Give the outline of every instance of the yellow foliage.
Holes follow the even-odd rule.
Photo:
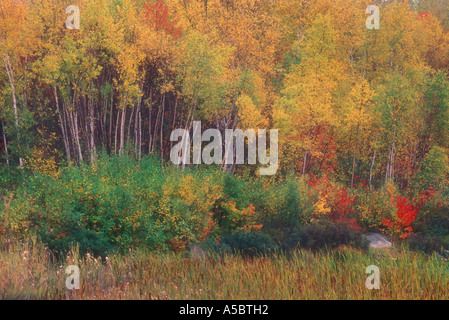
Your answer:
[[[45,149],[39,148],[35,148],[32,153],[31,156],[25,159],[24,160],[25,165],[34,172],[37,172],[43,175],[52,176],[50,177],[59,178],[59,173],[57,163],[54,155],[49,155],[49,152],[45,152]]]
[[[327,206],[327,199],[320,191],[319,195],[318,200],[314,205],[314,208],[313,213],[314,211],[314,215],[319,216],[317,217],[330,213],[331,209]]]
[[[267,119],[263,117],[260,111],[256,106],[253,101],[250,97],[246,95],[241,95],[237,101],[237,106],[239,107],[239,111],[240,127],[245,129],[250,128],[266,128],[268,124]]]

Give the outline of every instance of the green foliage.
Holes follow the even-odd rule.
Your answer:
[[[15,124],[15,119],[14,112],[11,107],[11,104],[6,104],[0,111],[0,118],[4,118],[4,126],[3,130],[8,138],[8,147],[10,155],[15,155],[11,159],[17,160],[18,157],[24,158],[30,154],[33,143],[36,143],[35,136],[31,133],[37,129],[35,127],[36,123],[33,112],[25,107],[20,110],[20,117],[18,117],[18,125]],[[0,137],[0,139],[3,143],[3,137]]]
[[[364,249],[367,249],[368,244],[361,234],[351,228],[347,224],[341,223],[335,223],[321,222],[319,223],[313,223],[296,228],[286,239],[282,246],[286,249],[297,248],[305,248],[314,250],[326,248],[335,248],[341,246],[351,246]]]
[[[427,82],[427,87],[424,93],[425,105],[428,127],[428,131],[426,133],[434,144],[441,147],[447,147],[449,142],[449,82],[446,75],[442,72],[438,72],[433,75],[429,75]]]
[[[82,251],[90,250],[102,254],[110,248],[125,249],[135,245],[146,246],[156,250],[179,249],[189,242],[196,242],[204,237],[203,232],[207,227],[210,220],[215,199],[220,196],[220,186],[213,182],[212,173],[193,170],[181,173],[176,169],[162,166],[157,159],[146,158],[137,163],[129,156],[113,157],[101,155],[94,166],[69,166],[60,170],[58,177],[35,174],[27,179],[25,183],[17,188],[9,208],[1,211],[1,221],[8,236],[20,238],[36,233],[53,248],[64,250],[68,248],[72,242],[78,242]]]
[[[430,208],[425,211],[419,216],[415,222],[415,230],[419,233],[425,234],[431,236],[441,238],[445,238],[449,240],[449,209],[447,206],[437,207]]]
[[[131,247],[142,247],[158,251],[181,250],[190,245],[200,243],[212,251],[221,252],[239,251],[248,255],[267,253],[279,246],[285,250],[299,247],[316,250],[322,248],[332,248],[344,245],[365,248],[366,244],[355,226],[360,226],[363,230],[378,231],[384,228],[383,220],[395,221],[398,209],[393,200],[399,196],[399,191],[392,183],[379,190],[370,190],[365,187],[358,187],[348,191],[336,183],[322,180],[299,178],[292,176],[282,179],[242,177],[225,173],[218,168],[201,167],[182,170],[173,166],[161,164],[159,159],[146,157],[136,162],[131,155],[109,156],[102,153],[96,158],[95,165],[66,166],[51,175],[17,169],[16,175],[10,168],[0,167],[6,174],[1,175],[4,201],[0,207],[1,234],[13,239],[25,239],[36,235],[52,250],[64,252],[77,243],[82,253],[90,252],[96,255],[103,256],[112,251],[124,251]],[[442,201],[446,196],[431,189],[428,193],[424,193],[412,203],[423,203],[420,213],[411,226],[422,236],[409,242],[414,249],[418,244],[424,238],[422,246],[433,246],[434,242],[446,243],[449,238],[449,220],[447,210]],[[342,214],[345,219],[333,219]],[[346,218],[356,219],[356,225]]]
[[[84,229],[76,225],[74,226],[66,222],[65,227],[60,229],[65,231],[67,227],[72,227],[69,236],[61,236],[61,234],[55,234],[59,229],[53,230],[56,232],[47,232],[44,228],[40,230],[42,241],[55,253],[59,255],[65,254],[69,248],[78,245],[80,254],[84,255],[88,253],[92,254],[96,256],[104,257],[113,251],[113,246],[104,234],[87,229]]]
[[[183,61],[179,78],[181,89],[186,99],[192,107],[199,108],[200,113],[206,115],[210,112],[220,112],[220,108],[224,105],[224,99],[226,92],[226,84],[224,76],[225,65],[229,49],[228,51],[208,43],[207,37],[196,32],[192,32],[186,39],[185,47],[183,51]]]
[[[263,188],[264,192],[256,203],[263,204],[264,229],[271,237],[277,241],[282,242],[289,233],[296,227],[309,223],[311,219],[313,211],[313,204],[308,193],[310,189],[304,178],[296,178],[290,175],[286,180],[282,180],[276,183],[268,184]]]
[[[286,181],[282,185],[281,194],[282,192],[282,200],[279,206],[278,213],[275,218],[276,221],[287,226],[295,226],[309,222],[312,209],[307,205],[308,199],[308,194],[304,191],[305,187],[305,181],[300,179],[296,179],[293,177],[288,177]]]
[[[427,254],[438,253],[443,255],[448,256],[447,252],[445,252],[449,247],[449,241],[447,240],[445,241],[441,238],[429,235],[422,234],[420,233],[416,233],[409,238],[406,242],[409,248],[415,251],[421,251]]]
[[[23,170],[19,169],[18,166],[8,166],[5,164],[0,164],[0,197],[2,198],[5,196],[9,195],[11,191],[19,187],[27,177],[28,173]],[[1,206],[1,201],[0,204]]]
[[[394,204],[391,200],[392,190],[391,191],[392,186],[385,186],[378,190],[370,190],[366,188],[358,188],[354,190],[357,200],[355,206],[355,210],[357,214],[357,219],[361,228],[368,231],[374,231],[382,228],[382,219],[391,219],[394,215],[396,211]]]
[[[239,231],[232,234],[224,236],[221,243],[224,245],[230,247],[233,252],[242,253],[240,254],[252,256],[260,254],[266,254],[272,252],[276,247],[275,242],[266,234],[262,232],[253,232]]]
[[[423,161],[422,165],[420,169],[416,175],[415,182],[415,190],[425,190],[432,187],[438,190],[442,190],[446,187],[448,183],[449,167],[449,160],[448,155],[446,149],[436,146],[434,146],[425,157]]]

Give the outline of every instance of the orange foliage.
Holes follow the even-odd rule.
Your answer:
[[[168,7],[164,5],[163,0],[158,0],[153,4],[145,4],[146,14],[147,19],[153,22],[155,27],[156,31],[163,31],[167,34],[173,35],[175,39],[179,39],[181,33],[181,29],[175,25],[175,23],[170,21],[169,18]]]

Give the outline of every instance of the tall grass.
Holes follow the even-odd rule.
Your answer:
[[[314,252],[308,251],[296,251],[289,255],[277,253],[272,256],[262,256],[249,259],[237,255],[211,256],[202,260],[180,253],[158,253],[141,250],[131,250],[125,254],[96,259],[89,256],[80,256],[75,247],[63,258],[58,260],[42,244],[33,241],[20,244],[3,241],[0,251],[0,299],[7,299],[449,299],[449,263],[437,255],[429,256],[402,248],[397,250],[363,252],[350,248]],[[65,268],[71,264],[80,267],[81,281],[79,290],[67,290],[65,284],[66,277]],[[365,287],[366,269],[371,264],[380,268],[380,290],[369,290]]]

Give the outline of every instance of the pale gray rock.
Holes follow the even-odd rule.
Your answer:
[[[392,245],[391,243],[385,235],[381,233],[369,233],[364,235],[364,237],[368,240],[370,249],[371,248],[380,248],[391,247]]]
[[[196,245],[194,245],[189,248],[189,252],[192,258],[196,259],[201,260],[205,259],[207,256],[207,252],[203,250],[200,246]]]

